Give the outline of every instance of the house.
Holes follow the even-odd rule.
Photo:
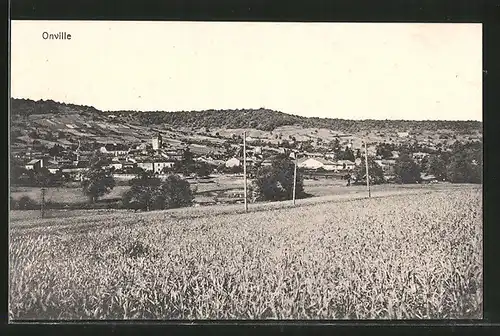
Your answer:
[[[24,167],[28,170],[33,170],[41,168],[44,166],[43,161],[43,160],[38,159],[34,159],[30,161]]]
[[[400,158],[399,157],[399,151],[391,151],[392,157],[394,159]]]
[[[304,152],[304,156],[310,158],[322,158],[323,156],[324,155],[320,153],[316,153]]]
[[[314,170],[322,168],[326,170],[334,170],[336,166],[336,164],[335,163],[330,161],[323,158],[309,158],[301,159],[297,166],[300,168],[308,169],[312,169]]]
[[[237,167],[241,165],[242,164],[240,159],[236,158],[231,158],[225,162],[225,166],[228,168]]]
[[[438,182],[438,179],[433,175],[428,175],[424,173],[421,173],[421,179],[422,183],[434,183]]]
[[[235,158],[231,158],[225,162],[225,166],[228,168],[243,166],[243,159]],[[247,166],[255,164],[256,160],[252,158],[246,158],[246,160]]]
[[[56,163],[48,163],[46,167],[49,171],[50,173],[54,174],[60,171],[61,171],[61,166]]]
[[[114,168],[115,170],[119,170],[123,169],[123,163],[127,161],[118,160],[114,160],[106,166],[108,166],[110,168]]]
[[[129,151],[129,147],[128,149],[125,145],[119,144],[106,144],[100,148],[100,152],[104,154],[112,155],[116,156],[121,155],[126,155]]]
[[[126,162],[122,162],[122,169],[130,169],[136,167],[136,163],[129,161],[124,161]]]
[[[356,158],[354,162],[355,166],[357,166],[362,165],[360,164],[364,161],[360,158]]]
[[[165,152],[161,153],[161,156],[168,160],[178,160],[178,161],[182,160],[183,156],[183,154],[177,151],[167,151],[169,152]]]
[[[148,159],[146,160],[138,160],[137,163],[137,167],[141,168],[146,171],[151,171],[156,174],[158,174],[162,173],[163,169],[166,168],[173,168],[175,164],[175,161],[171,160],[155,159]],[[122,166],[123,168],[123,163]]]
[[[396,163],[396,160],[390,159],[383,159],[381,160],[375,160],[375,164],[376,162],[382,169],[384,174],[387,175],[393,175],[394,173],[394,167]]]
[[[409,136],[409,132],[397,132],[397,136],[401,138],[405,138]]]
[[[152,161],[146,161],[138,160],[137,163],[137,167],[141,168],[146,171],[153,171],[154,169],[154,165]]]
[[[332,160],[336,158],[336,157],[335,153],[327,153],[323,156],[327,159],[331,159]]]
[[[162,173],[164,168],[168,168],[170,169],[174,167],[175,163],[175,161],[169,160],[161,160],[157,161],[154,161],[153,164],[153,171],[155,174],[159,174]]]
[[[335,162],[335,166],[334,170],[337,171],[347,170],[351,170],[355,168],[355,162],[348,160],[339,160]]]
[[[89,169],[86,167],[64,167],[60,170],[64,173],[80,173],[85,171]]]

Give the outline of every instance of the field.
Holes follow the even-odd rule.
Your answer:
[[[300,200],[297,207],[275,203],[267,208],[252,205],[250,213],[231,213],[232,206],[214,206],[145,213],[116,212],[68,218],[38,219],[19,219],[10,223],[9,317],[13,319],[47,318],[52,319],[277,319],[413,318],[482,318],[482,192],[481,187],[463,187],[444,190],[419,190],[391,195],[375,191],[372,199],[354,197],[348,194],[338,195],[336,201],[318,198]]]
[[[228,201],[243,201],[243,178],[240,176],[220,175],[210,179],[198,182],[194,180],[190,181],[194,194],[194,199],[197,204],[214,203]],[[331,195],[366,193],[366,186],[354,186],[346,187],[346,181],[335,179],[325,179],[311,180],[307,179],[303,181],[305,191],[315,197]],[[46,195],[46,202],[69,204],[78,204],[87,203],[88,199],[84,196],[80,188],[74,186],[69,187],[48,188]],[[371,186],[374,191],[417,189],[445,190],[460,187],[460,184],[440,183],[435,185],[392,185],[390,184]],[[11,187],[11,196],[18,201],[23,196],[28,196],[36,202],[40,204],[41,196],[41,192],[40,188],[32,187]],[[120,199],[123,194],[130,187],[122,185],[118,185],[108,194],[102,197],[102,200],[115,200]],[[247,183],[251,185],[251,179]]]

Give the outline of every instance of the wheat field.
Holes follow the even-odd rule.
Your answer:
[[[476,187],[461,190],[437,191],[426,194],[396,196],[311,205],[250,213],[174,218],[165,212],[119,216],[80,217],[64,219],[64,225],[37,226],[36,219],[21,228],[10,227],[9,317],[14,320],[39,319],[413,319],[482,318],[482,189]]]

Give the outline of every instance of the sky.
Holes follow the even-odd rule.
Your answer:
[[[478,24],[358,23],[140,22],[77,21],[11,21],[11,96],[17,98],[41,99],[93,106],[102,110],[179,111],[215,109],[267,108],[302,116],[353,119],[462,120],[482,120],[482,26]],[[44,40],[43,32],[52,33],[65,32],[71,34],[71,40]]]

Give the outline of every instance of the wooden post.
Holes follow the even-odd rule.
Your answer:
[[[248,210],[247,197],[247,176],[246,157],[246,132],[244,132],[243,135],[243,164],[244,184],[244,202],[245,212],[249,211]]]
[[[42,187],[41,190],[41,218],[44,218],[45,212],[45,196],[46,188]]]
[[[296,192],[297,174],[297,156],[295,152],[294,154],[294,175],[293,192],[293,205],[297,204],[296,203]]]
[[[364,142],[365,152],[365,157],[366,175],[367,186],[368,192],[368,196],[371,197],[370,185],[369,180],[369,174],[368,161],[367,150],[366,141]]]

